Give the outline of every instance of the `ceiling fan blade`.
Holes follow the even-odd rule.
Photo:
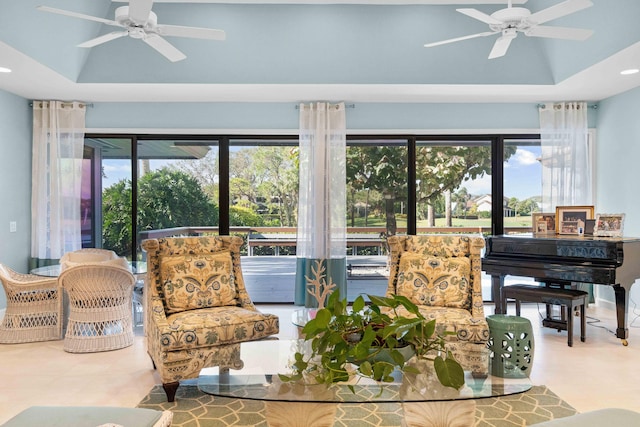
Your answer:
[[[511,43],[515,36],[503,35],[497,39],[489,55],[488,59],[492,59],[504,56],[506,53]]]
[[[129,0],[129,18],[134,22],[138,24],[143,24],[147,22],[153,5],[153,0]]]
[[[469,35],[451,39],[425,44],[424,47],[432,47],[441,45],[460,41],[479,37],[483,37],[493,35],[499,33],[499,31],[489,31],[491,32],[486,32]]]
[[[144,42],[153,48],[172,62],[176,62],[184,59],[187,57],[183,53],[167,41],[158,35],[152,34],[148,35],[142,39]]]
[[[524,32],[526,36],[540,37],[555,38],[573,40],[585,40],[593,34],[594,30],[564,27],[542,26],[536,26]]]
[[[501,25],[503,21],[500,21],[487,14],[484,13],[476,9],[470,8],[458,8],[457,11],[475,19],[479,20],[485,23],[492,25]]]
[[[115,26],[122,26],[117,22],[112,20],[106,19],[84,14],[79,13],[45,6],[38,6],[37,9],[43,11],[74,17],[82,19],[89,20]]]
[[[86,48],[90,48],[115,39],[126,36],[128,35],[128,31],[115,31],[117,32],[112,32],[84,42],[78,45],[78,47]]]
[[[170,25],[158,25],[157,28],[158,34],[165,36],[183,37],[204,39],[217,40],[225,40],[226,36],[225,31],[216,29],[193,27]]]
[[[537,12],[530,15],[527,20],[532,23],[541,24],[567,15],[592,6],[594,4],[589,0],[567,0],[563,2]]]

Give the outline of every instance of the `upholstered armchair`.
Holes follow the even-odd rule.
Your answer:
[[[436,320],[438,330],[452,332],[446,336],[446,346],[466,371],[470,370],[475,376],[485,376],[488,371],[488,358],[487,343],[489,336],[489,330],[484,313],[481,285],[481,262],[480,253],[484,246],[484,240],[481,236],[441,234],[443,235],[393,236],[388,238],[390,254],[390,275],[386,296],[396,294],[405,296],[418,306],[421,312],[428,318]]]
[[[242,238],[235,236],[216,236],[212,237],[182,237],[145,240],[141,245],[147,254],[147,281],[144,293],[147,305],[147,349],[160,376],[168,401],[173,402],[180,380],[198,377],[200,371],[206,367],[219,366],[222,371],[243,366],[240,356],[240,342],[260,339],[279,333],[279,320],[276,315],[263,313],[257,310],[246,291],[240,264],[240,249]]]

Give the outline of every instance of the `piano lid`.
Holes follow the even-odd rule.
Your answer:
[[[565,262],[571,258],[597,260],[612,262],[618,264],[622,264],[623,258],[623,245],[640,246],[640,238],[582,236],[564,235],[535,235],[528,233],[526,234],[516,234],[492,236],[487,237],[485,258],[504,257],[543,258],[550,260],[554,258],[562,258]]]

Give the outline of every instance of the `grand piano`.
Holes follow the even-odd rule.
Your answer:
[[[550,284],[569,285],[576,283],[589,283],[612,286],[615,294],[617,322],[616,337],[621,339],[624,345],[628,344],[627,312],[630,288],[636,279],[640,278],[640,238],[622,238],[582,236],[516,234],[492,236],[486,238],[486,250],[481,269],[492,277],[492,294],[496,314],[506,314],[506,307],[501,296],[501,290],[504,285],[504,277],[508,275],[532,277],[537,281]]]

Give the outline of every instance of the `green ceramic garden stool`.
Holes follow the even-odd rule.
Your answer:
[[[491,315],[487,317],[490,333],[488,344],[490,355],[491,375],[508,378],[521,378],[529,375],[532,367],[534,355],[534,339],[532,326],[529,320],[520,316],[500,315]]]

